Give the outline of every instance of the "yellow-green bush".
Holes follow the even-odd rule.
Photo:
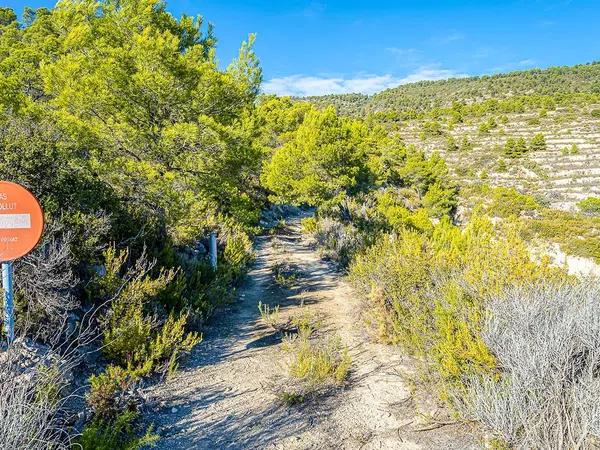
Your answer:
[[[139,414],[133,411],[125,411],[112,420],[108,421],[96,419],[88,424],[84,429],[82,434],[76,442],[75,447],[84,450],[136,450],[152,446],[158,441],[159,436],[153,433],[151,428],[141,431],[135,422]]]
[[[172,312],[162,324],[154,311],[152,302],[172,283],[175,277],[175,271],[160,271],[159,275],[153,278],[150,273],[154,265],[143,256],[127,270],[124,266],[128,258],[128,251],[117,252],[112,246],[105,253],[106,275],[96,280],[96,290],[108,298],[109,309],[102,324],[103,336],[103,352],[108,359],[123,367],[127,367],[143,375],[156,371],[164,371],[175,366],[176,358],[182,353],[188,351],[201,340],[196,333],[186,333],[187,313],[176,316]]]
[[[303,383],[306,389],[313,390],[327,384],[340,384],[346,379],[351,363],[351,359],[347,348],[343,346],[338,338],[311,338],[311,328],[300,328],[299,333],[296,337],[288,338],[284,343],[284,350],[290,354],[289,371],[290,375]]]
[[[578,202],[577,205],[583,213],[595,216],[600,215],[600,198],[596,197],[589,197],[585,199]]]
[[[459,389],[464,375],[492,371],[495,366],[494,358],[481,340],[480,329],[484,301],[488,295],[500,292],[509,285],[563,277],[562,272],[552,268],[546,260],[539,263],[532,261],[525,243],[519,237],[520,230],[516,222],[508,222],[496,227],[485,217],[475,216],[464,229],[454,226],[446,219],[436,225],[430,237],[414,231],[405,230],[396,235],[388,236],[356,258],[350,269],[350,277],[355,287],[365,300],[365,316],[382,341],[400,344],[405,350],[426,362],[428,367],[433,367],[433,378],[441,383],[442,393],[448,385]]]
[[[517,189],[510,187],[493,187],[487,184],[482,184],[465,187],[461,190],[461,195],[469,209],[478,209],[478,211],[488,215],[503,218],[508,218],[512,216],[530,215],[537,211],[541,210],[542,206],[538,200],[531,195],[520,193]]]
[[[251,240],[241,228],[237,227],[230,231],[225,247],[223,258],[224,260],[231,269],[233,278],[236,278],[243,274],[253,257],[253,248]]]
[[[90,378],[90,391],[87,396],[87,403],[91,408],[96,419],[106,421],[110,421],[116,418],[119,414],[128,409],[127,400],[125,393],[138,378],[136,374],[118,366],[109,365],[104,372],[98,375],[92,375]]]
[[[561,250],[567,254],[589,258],[600,261],[600,217],[593,217],[569,212],[547,209],[542,211],[542,213],[539,218],[526,220],[522,234],[527,239],[538,237],[548,241],[560,244]]]
[[[301,225],[303,233],[310,234],[316,232],[318,228],[317,221],[314,217],[307,217],[302,219],[301,220]]]

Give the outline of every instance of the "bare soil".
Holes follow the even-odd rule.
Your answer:
[[[256,260],[233,305],[220,311],[205,332],[204,340],[192,354],[181,370],[165,383],[152,388],[148,395],[151,399],[151,412],[147,416],[161,435],[157,449],[476,449],[484,448],[472,427],[453,421],[441,405],[417,387],[411,380],[411,359],[403,356],[399,349],[372,342],[360,317],[361,303],[343,277],[319,257],[318,253],[300,233],[300,217],[293,217],[280,235],[259,237],[256,242]],[[257,306],[259,301],[273,306],[281,305],[281,315],[292,315],[303,308],[318,316],[324,324],[321,332],[336,334],[349,349],[353,360],[348,383],[333,394],[294,406],[282,405],[270,387],[272,381],[285,376],[284,354],[280,346],[282,336],[262,323]],[[283,260],[299,270],[292,288],[283,288],[274,281],[273,266]]]

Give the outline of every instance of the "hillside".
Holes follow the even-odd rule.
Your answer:
[[[510,186],[540,198],[545,203],[556,208],[570,210],[579,201],[593,195],[600,195],[600,62],[590,64],[519,72],[497,75],[410,84],[384,91],[371,97],[358,95],[330,96],[308,99],[321,107],[331,103],[342,113],[363,115],[381,124],[407,144],[412,144],[428,153],[438,152],[443,155],[461,185],[483,181],[496,186]],[[527,141],[537,134],[542,135],[546,144],[516,157],[508,155],[505,148],[507,141],[522,138]]]
[[[538,69],[491,75],[435,81],[425,81],[403,85],[370,96],[359,94],[333,95],[305,98],[318,106],[335,105],[339,113],[347,115],[362,115],[384,111],[406,112],[407,110],[424,111],[434,108],[450,106],[454,101],[472,103],[491,98],[505,98],[516,95],[555,95],[575,93],[600,93],[600,62],[593,62],[588,64],[554,67],[542,70]]]

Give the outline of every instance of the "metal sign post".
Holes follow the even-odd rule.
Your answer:
[[[11,344],[14,340],[15,333],[14,328],[14,308],[13,285],[13,262],[2,263],[2,284],[4,303],[4,328],[8,343]]]
[[[12,182],[0,181],[0,263],[2,263],[2,278],[4,323],[3,330],[10,345],[15,338],[14,298],[13,289],[13,262],[19,258],[25,256],[36,247],[42,235],[44,227],[44,217],[42,209],[36,197],[24,187]]]

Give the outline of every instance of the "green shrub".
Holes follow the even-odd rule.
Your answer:
[[[238,227],[231,231],[226,243],[223,255],[223,260],[230,268],[232,272],[232,278],[235,279],[244,274],[253,257],[253,247],[249,236]]]
[[[490,195],[491,203],[484,209],[490,214],[499,217],[506,218],[512,216],[519,216],[523,214],[531,213],[542,208],[533,196],[519,193],[515,188],[495,187],[486,192]]]
[[[544,136],[540,133],[534,135],[529,144],[529,149],[532,151],[545,151],[547,147],[546,142]]]
[[[480,134],[489,134],[489,133],[492,129],[497,127],[497,123],[493,117],[485,121],[485,122],[481,123],[478,129]]]
[[[307,234],[311,234],[317,231],[318,227],[316,218],[311,216],[312,217],[308,217],[301,219],[301,222],[302,232]]]
[[[430,185],[422,200],[423,206],[428,210],[432,217],[440,218],[450,214],[457,207],[456,190],[453,186],[444,187],[439,183]]]
[[[441,136],[442,134],[442,130],[441,125],[439,122],[433,121],[429,121],[431,122],[425,122],[422,126],[423,134],[427,136]]]
[[[507,157],[512,158],[518,158],[524,155],[528,151],[527,145],[525,139],[521,137],[515,140],[514,138],[510,138],[505,142],[504,147],[504,152]]]
[[[312,337],[312,328],[300,327],[297,336],[287,336],[284,340],[282,349],[288,354],[287,364],[289,376],[285,387],[279,390],[280,397],[287,403],[296,403],[307,398],[336,387],[342,384],[346,380],[352,361],[347,348],[343,346],[339,338]]]
[[[600,215],[600,198],[596,197],[589,197],[585,199],[578,202],[577,205],[582,212],[589,215]]]
[[[262,320],[264,324],[272,328],[277,329],[281,323],[280,310],[279,304],[273,307],[267,304],[263,304],[260,300],[258,304],[258,309]]]
[[[471,141],[465,136],[464,136],[461,142],[459,149],[462,152],[469,152],[474,149],[472,148],[474,147]]]
[[[459,148],[458,144],[457,144],[455,139],[452,135],[448,135],[446,138],[445,149],[446,152],[454,152],[458,150]]]
[[[81,436],[77,441],[75,446],[79,446],[84,450],[137,450],[149,446],[153,446],[159,439],[158,435],[153,434],[151,426],[141,436],[135,422],[138,416],[138,412],[127,411],[120,414],[114,419],[110,421],[96,420],[93,421],[85,427]]]
[[[523,233],[524,238],[529,239],[536,237],[542,238],[548,241],[560,244],[561,250],[567,254],[575,256],[590,258],[600,261],[600,218],[549,209],[544,209],[540,218],[528,219],[525,223],[525,227]]]
[[[439,382],[441,393],[447,392],[448,388],[461,390],[463,377],[468,374],[487,373],[495,368],[495,361],[480,337],[483,301],[488,295],[499,292],[507,286],[543,279],[561,277],[563,272],[550,268],[546,260],[536,263],[531,260],[526,244],[519,238],[519,227],[509,222],[496,230],[489,219],[474,216],[464,230],[450,224],[449,220],[442,220],[435,228],[431,237],[412,231],[405,231],[396,236],[381,240],[362,255],[358,256],[350,268],[350,278],[358,293],[367,300],[366,318],[383,341],[402,345],[406,351],[423,359],[435,371],[428,376]]]
[[[125,270],[125,263],[128,258],[128,251],[117,252],[113,246],[105,252],[106,268],[106,275],[96,280],[96,290],[109,298],[109,310],[102,324],[103,334],[103,352],[108,359],[123,367],[131,368],[145,375],[155,371],[165,371],[174,366],[176,358],[189,350],[201,340],[196,333],[185,333],[185,325],[188,317],[186,313],[175,317],[175,313],[170,313],[164,323],[160,324],[152,310],[152,302],[174,281],[175,271],[161,271],[155,279],[150,274],[154,264],[147,260],[145,256],[140,257],[134,265]]]
[[[117,366],[109,365],[104,372],[99,375],[92,375],[90,378],[90,391],[87,397],[87,402],[93,412],[96,419],[103,421],[111,421],[117,418],[120,414],[129,409],[125,393],[138,378],[136,374],[132,372]]]
[[[526,194],[520,193],[517,189],[513,188],[499,186],[493,187],[486,184],[464,187],[461,191],[463,205],[470,210],[475,210],[490,216],[504,218],[508,218],[512,216],[520,216],[531,215],[542,210],[543,206],[536,197]]]
[[[191,351],[202,339],[201,335],[195,332],[186,332],[186,325],[188,318],[187,314],[183,314],[177,317],[172,312],[167,318],[148,345],[145,357],[145,362],[142,366],[142,373],[145,374],[152,372],[166,373],[170,374],[177,368],[178,360],[181,356]]]
[[[284,261],[280,261],[273,265],[272,270],[275,283],[282,287],[286,288],[290,288],[296,283],[298,276],[298,269],[294,266],[288,262]]]

